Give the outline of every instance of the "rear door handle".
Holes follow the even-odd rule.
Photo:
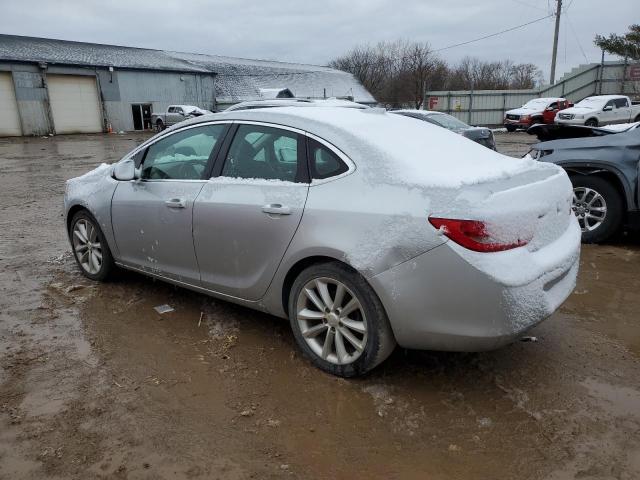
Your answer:
[[[173,198],[165,201],[165,205],[170,208],[180,208],[178,209],[186,208],[186,200],[183,198]]]
[[[291,215],[291,210],[289,207],[278,204],[269,204],[263,206],[262,209],[263,212],[268,214],[283,215]]]

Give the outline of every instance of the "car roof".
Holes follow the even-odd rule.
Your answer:
[[[362,109],[370,107],[347,100],[334,98],[326,99],[311,99],[289,98],[277,99],[258,100],[242,102],[231,106],[225,110],[225,112],[246,109],[257,108],[269,108],[286,106],[303,107],[328,106],[353,108]]]

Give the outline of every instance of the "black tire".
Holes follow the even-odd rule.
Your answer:
[[[624,203],[621,195],[615,187],[609,181],[604,178],[592,175],[573,175],[570,177],[575,193],[577,189],[589,188],[602,196],[606,205],[606,212],[603,220],[597,227],[592,230],[585,230],[583,227],[582,240],[585,243],[598,243],[603,242],[609,239],[618,232],[622,224]],[[584,220],[580,221],[579,211],[573,205],[582,227]]]
[[[640,122],[640,115],[639,115],[635,117],[634,122]]]
[[[371,287],[361,275],[340,262],[328,262],[310,266],[299,274],[292,285],[288,304],[289,318],[294,337],[303,354],[316,366],[322,370],[337,376],[350,377],[361,375],[369,371],[385,360],[394,350],[396,343],[388,318],[381,302]],[[308,301],[306,296],[299,298],[305,285],[318,279],[333,280],[342,283],[348,290],[343,300],[348,303],[351,293],[360,303],[362,311],[356,311],[356,320],[366,325],[366,341],[357,358],[348,363],[340,364],[330,361],[314,351],[304,338],[298,318],[298,303]],[[341,332],[347,330],[351,334],[355,333],[341,324],[333,328],[326,320],[312,320],[319,325],[325,323],[327,335],[321,333],[310,339],[320,344],[328,336],[330,330]],[[356,349],[349,343],[344,341],[348,337],[342,336],[345,345],[355,353]],[[337,358],[337,346],[334,347],[335,354],[330,354]]]
[[[585,123],[585,126],[592,127],[597,127],[598,125],[598,120],[594,118],[590,118],[592,119],[588,119]]]
[[[507,132],[511,132],[511,133],[516,131],[517,127],[516,127],[512,125],[505,125]]]
[[[155,127],[156,125],[156,131],[159,132],[163,131],[164,129],[165,128],[163,123],[162,120],[158,119],[156,122]]]
[[[76,262],[81,271],[86,277],[96,281],[106,281],[113,273],[115,269],[115,264],[104,235],[98,223],[90,213],[85,210],[81,210],[74,215],[70,223],[69,232],[72,248]],[[74,231],[80,222],[84,222],[91,225],[95,230],[95,237],[101,248],[97,249],[93,246],[90,248],[100,251],[101,257],[100,267],[96,272],[89,271],[87,266],[83,265],[81,254],[78,250],[77,240],[74,237]]]

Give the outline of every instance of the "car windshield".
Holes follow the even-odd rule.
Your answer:
[[[576,104],[575,107],[597,108],[603,105],[604,105],[605,101],[601,99],[589,97],[587,97]]]
[[[549,102],[547,99],[534,99],[524,104],[522,108],[532,109],[537,108],[545,108]]]
[[[432,114],[427,118],[433,122],[441,126],[450,130],[460,130],[469,128],[469,126],[465,123],[452,116],[445,114]]]

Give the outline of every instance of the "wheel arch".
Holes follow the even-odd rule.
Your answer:
[[[289,268],[282,281],[281,296],[282,307],[286,315],[288,316],[288,305],[292,286],[295,280],[302,271],[311,266],[324,263],[337,262],[351,270],[359,274],[360,272],[344,261],[334,257],[326,255],[312,255],[298,260]]]
[[[628,211],[630,205],[633,205],[633,192],[628,184],[622,173],[611,167],[604,167],[600,166],[596,167],[592,166],[562,166],[570,176],[574,175],[595,176],[601,177],[611,183],[621,196],[623,201],[624,213]]]

